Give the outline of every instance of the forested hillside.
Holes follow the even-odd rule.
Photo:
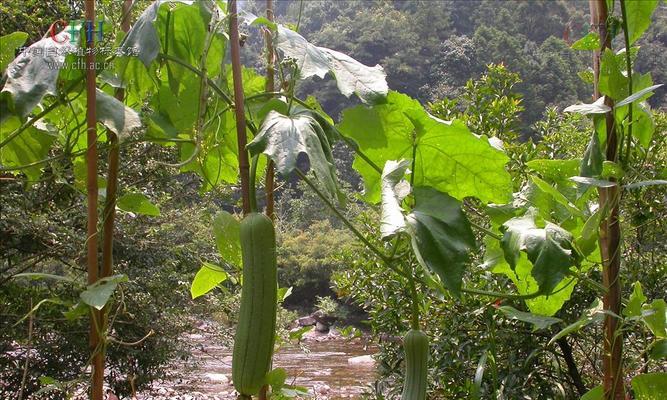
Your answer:
[[[591,29],[587,1],[547,0],[523,1],[489,0],[472,1],[392,0],[364,0],[360,1],[308,1],[302,2],[276,1],[277,19],[294,23],[301,16],[299,29],[317,45],[337,49],[369,65],[379,64],[386,70],[389,86],[425,102],[457,98],[468,80],[480,77],[489,63],[503,63],[510,71],[518,74],[521,80],[515,89],[522,97],[521,130],[525,135],[537,133],[529,126],[544,116],[544,110],[550,106],[564,107],[578,101],[589,101],[592,76],[589,54],[571,49],[570,45],[585,35]],[[637,69],[641,72],[651,72],[656,82],[665,82],[667,73],[667,7],[661,6],[653,14],[654,23],[638,43],[644,56],[638,60]],[[351,103],[346,98],[335,93],[333,84],[323,86],[318,83],[304,83],[303,92],[316,93],[326,111],[334,115]],[[667,106],[667,89],[661,87],[649,101],[653,107]],[[246,3],[248,9],[257,12],[261,1],[251,0]],[[261,39],[252,43],[261,47]],[[262,66],[261,60],[257,59],[256,66]]]

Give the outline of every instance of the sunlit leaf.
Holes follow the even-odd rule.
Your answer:
[[[4,71],[9,64],[15,57],[14,53],[16,49],[21,47],[25,42],[28,38],[28,34],[24,32],[14,32],[0,37],[0,72]]]
[[[605,99],[603,95],[597,100],[593,103],[589,104],[580,104],[572,105],[564,109],[564,112],[569,112],[578,113],[583,115],[592,114],[603,114],[611,111],[611,107],[604,104]]]
[[[570,180],[581,184],[589,186],[593,186],[601,188],[607,188],[612,187],[618,184],[615,182],[599,179],[587,177],[577,176],[571,176]]]
[[[624,1],[627,14],[627,18],[628,32],[630,45],[637,41],[646,30],[651,23],[651,16],[658,4],[658,0],[642,0],[638,1]]]
[[[369,108],[360,106],[344,110],[342,121],[338,127],[341,133],[353,139],[375,165],[383,166],[386,161],[412,157],[414,149],[415,157],[414,185],[431,186],[460,200],[469,196],[476,197],[486,203],[504,204],[510,200],[512,189],[510,176],[504,166],[509,159],[503,152],[491,146],[486,138],[474,136],[460,120],[447,123],[430,116],[417,101],[405,95],[390,91],[386,103]],[[380,202],[380,173],[357,155],[353,166],[364,178],[365,200],[374,203]]]
[[[632,380],[632,387],[636,400],[664,400],[664,397],[667,392],[667,373],[663,372],[656,372],[654,373],[648,373],[635,376]]]
[[[667,338],[667,303],[662,299],[655,299],[649,304],[644,304],[642,307],[642,319],[654,335],[659,338]]]
[[[633,291],[630,297],[629,301],[627,305],[623,310],[623,315],[629,317],[637,317],[641,316],[642,310],[642,306],[646,300],[645,294],[644,296],[640,282],[635,282],[633,285]]]
[[[596,50],[600,48],[600,38],[598,32],[590,32],[583,37],[572,44],[571,48],[575,50]]]
[[[581,159],[535,159],[527,162],[526,166],[540,174],[542,178],[554,182],[558,182],[565,181],[571,177],[577,175],[580,167]]]
[[[530,176],[530,178],[535,185],[546,194],[550,196],[554,201],[563,206],[574,216],[583,216],[582,212],[573,204],[561,193],[555,188],[543,180],[535,176]]]
[[[213,231],[216,241],[216,245],[221,258],[226,262],[238,268],[241,268],[240,224],[237,218],[224,210],[218,213],[213,221]]]
[[[160,216],[160,209],[155,205],[144,195],[140,193],[129,193],[118,198],[116,206],[120,209],[127,212],[151,216]]]
[[[192,299],[199,297],[207,293],[213,289],[219,284],[223,282],[228,278],[228,274],[220,267],[210,263],[204,262],[196,274],[192,282],[190,290]]]

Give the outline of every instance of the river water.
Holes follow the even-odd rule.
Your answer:
[[[375,354],[377,350],[375,346],[360,338],[349,340],[341,338],[324,340],[307,340],[300,345],[292,344],[281,347],[274,357],[274,367],[284,368],[288,376],[286,383],[308,388],[311,398],[325,400],[360,398],[363,392],[368,392],[376,376],[375,366],[367,363],[351,364],[347,361],[351,358]],[[212,336],[192,333],[187,339],[193,346],[192,359],[174,367],[179,378],[156,383],[151,390],[146,391],[137,396],[141,400],[218,400],[237,399],[231,381],[231,353],[228,348],[218,345]]]

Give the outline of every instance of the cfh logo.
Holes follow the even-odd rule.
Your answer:
[[[58,38],[57,33],[69,26],[68,30],[70,38],[69,40],[71,44],[77,44],[81,28],[83,26],[86,38],[86,42],[93,42],[96,32],[97,41],[102,41],[103,37],[104,20],[97,21],[97,25],[95,21],[87,20],[75,20],[68,22],[62,19],[60,19],[52,24],[49,29],[49,34],[52,40],[58,43],[63,43],[68,40],[65,38]]]

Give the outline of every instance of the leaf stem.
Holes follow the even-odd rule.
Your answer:
[[[173,62],[187,69],[196,74],[201,78],[207,78],[207,84],[226,102],[231,106],[234,106],[234,101],[218,86],[217,86],[213,80],[209,78],[204,74],[197,68],[175,57],[160,52],[157,56],[165,60]]]

